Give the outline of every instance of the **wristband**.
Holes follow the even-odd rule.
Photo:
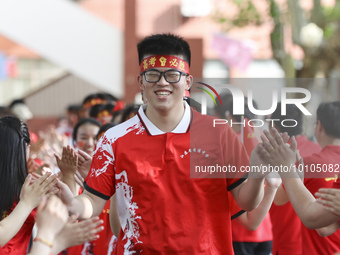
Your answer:
[[[53,243],[47,240],[42,238],[37,237],[32,241],[37,242],[35,241],[40,242],[50,247],[51,249],[53,245]]]

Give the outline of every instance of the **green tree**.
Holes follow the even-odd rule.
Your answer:
[[[278,61],[285,73],[286,77],[309,78],[314,78],[316,75],[328,78],[331,71],[340,68],[340,0],[336,0],[335,5],[331,7],[322,5],[320,0],[313,0],[313,8],[309,11],[303,9],[300,5],[300,1],[294,0],[287,0],[284,5],[278,3],[274,0],[262,0],[267,6],[266,13],[256,7],[255,1],[247,0],[221,0],[231,2],[237,7],[237,14],[232,17],[228,17],[225,11],[216,10],[214,16],[214,20],[221,24],[224,31],[227,32],[231,29],[237,27],[243,27],[251,25],[260,26],[265,22],[273,22],[274,27],[271,33],[271,44],[274,58]],[[300,69],[296,69],[292,56],[284,50],[285,25],[291,27],[293,43],[300,46],[304,53],[303,65]],[[316,37],[321,31],[321,37],[319,41]]]

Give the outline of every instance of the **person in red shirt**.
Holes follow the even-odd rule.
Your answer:
[[[321,103],[317,110],[317,122],[315,128],[315,135],[318,142],[322,148],[321,152],[313,155],[304,159],[305,163],[304,168],[306,178],[303,185],[295,168],[285,173],[281,172],[280,174],[283,179],[283,183],[290,201],[297,214],[305,226],[302,227],[303,249],[303,254],[332,254],[340,250],[340,242],[339,244],[340,233],[334,226],[338,226],[339,216],[328,211],[324,207],[318,203],[313,195],[319,188],[326,187],[332,187],[334,184],[334,169],[340,162],[340,131],[339,127],[340,113],[340,102]],[[295,163],[296,153],[296,142],[293,138],[290,148],[284,144],[278,133],[274,129],[270,134],[266,132],[267,140],[260,150],[267,156],[268,162],[274,159],[279,160],[286,166],[289,166]],[[327,166],[329,171],[319,173],[319,171],[311,170],[316,168],[319,164]],[[306,229],[316,229],[322,236],[334,234],[326,238],[321,238],[317,236],[317,232],[313,230]]]
[[[59,190],[53,188],[57,181],[56,176],[51,176],[50,172],[38,178],[32,174],[28,174],[26,160],[29,154],[30,136],[26,124],[13,116],[5,116],[0,119],[0,186],[1,190],[0,207],[1,216],[0,227],[0,254],[4,254],[19,255],[26,254],[31,237],[36,213],[35,209],[44,197],[45,201]],[[53,248],[60,249],[94,239],[102,228],[98,227],[102,222],[97,219],[91,219],[83,224],[69,221],[56,238]],[[58,233],[60,229],[49,229],[48,233]],[[83,230],[89,231],[85,237],[78,234]],[[47,224],[44,229],[51,227]],[[74,221],[76,217],[72,216]]]
[[[64,184],[58,183],[62,197],[69,207],[71,212],[79,212],[82,219],[100,214],[106,202],[115,193],[121,228],[115,252],[119,254],[232,254],[230,211],[227,191],[230,191],[237,204],[244,210],[252,210],[259,204],[263,196],[264,176],[269,173],[250,172],[248,177],[259,177],[244,179],[244,172],[236,171],[214,173],[205,169],[232,166],[239,170],[249,166],[247,153],[232,129],[225,125],[213,128],[213,118],[194,111],[183,100],[184,91],[190,89],[194,78],[190,74],[190,48],[187,42],[180,37],[170,34],[160,34],[147,37],[138,44],[139,60],[141,71],[137,78],[147,104],[140,107],[137,115],[123,123],[108,130],[97,144],[90,171],[84,183],[85,189],[83,194],[75,198]],[[255,151],[250,160],[251,165],[261,166],[263,160]]]
[[[239,222],[238,223],[239,217],[232,221],[232,230],[233,246],[235,254],[236,255],[258,254],[267,255],[271,254],[272,248],[272,241],[273,237],[272,232],[272,226],[269,214],[267,212],[263,219],[257,228],[249,230],[249,228],[244,226],[245,225]],[[222,105],[217,105],[215,111],[219,118],[226,119],[231,125],[232,129],[236,132],[237,136],[244,146],[249,157],[259,142],[255,135],[254,128],[248,125],[248,121],[256,118],[256,116],[249,110],[246,97],[244,101],[244,116],[233,114],[233,99],[231,94],[221,94]],[[253,102],[254,107],[257,108],[256,102]],[[269,182],[272,178],[268,178]]]
[[[77,164],[77,160],[81,161],[82,156],[88,157],[90,161],[94,151],[98,133],[99,133],[101,127],[101,123],[95,119],[91,118],[82,118],[75,126],[73,137],[73,141],[77,149],[79,149],[78,154],[69,146],[63,148],[63,153],[61,158],[56,154],[57,163],[63,174],[63,181],[69,186],[75,196],[82,193],[82,191],[76,183],[75,175],[76,171],[82,175],[77,178],[81,179],[86,177],[89,169],[82,169]],[[110,205],[110,201],[108,201],[99,217],[104,223],[104,230],[99,234],[99,238],[90,242],[77,246],[71,247],[61,253],[69,255],[104,254],[109,255],[113,252],[114,242],[116,238],[111,231],[109,219]]]
[[[12,116],[5,116],[0,119],[0,187],[1,191],[0,206],[0,232],[1,236],[0,240],[3,254],[22,254],[26,253],[30,239],[34,222],[35,211],[33,209],[38,206],[41,197],[47,193],[57,181],[55,177],[48,174],[40,178],[33,184],[29,186],[32,176],[28,174],[26,162],[29,152],[30,136],[26,124],[16,117]]]
[[[270,215],[273,227],[272,229],[273,233],[273,246],[272,253],[275,255],[299,255],[303,254],[302,247],[301,223],[282,187],[281,187],[278,192],[277,196],[270,210]],[[307,139],[307,137],[303,135],[303,115],[301,111],[297,106],[292,104],[286,105],[286,115],[281,115],[281,104],[280,101],[277,105],[276,110],[271,114],[271,119],[275,119],[274,126],[281,133],[287,132],[289,136],[295,136],[297,143],[297,148],[301,157],[306,157],[321,151],[321,147],[317,144]],[[293,127],[282,125],[282,121],[286,119],[292,119],[296,121],[296,126]]]

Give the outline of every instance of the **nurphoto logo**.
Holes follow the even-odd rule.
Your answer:
[[[276,110],[280,94],[281,114],[286,116],[286,106],[289,104],[294,104],[299,108],[304,115],[313,115],[302,105],[311,99],[311,92],[304,88],[294,87],[273,88],[272,90],[271,105],[269,109],[255,109],[253,102],[253,89],[248,89],[246,98],[241,88],[229,84],[219,85],[219,88],[225,89],[232,95],[233,115],[244,115],[245,103],[245,99],[250,112],[258,116],[268,116]],[[205,98],[206,94],[210,96],[214,102],[215,106],[217,106],[216,98],[218,99],[221,105],[227,102],[222,102],[220,95],[217,92],[212,86],[202,82],[197,82],[197,83],[207,88],[196,87],[200,90],[206,93],[202,93],[201,112],[203,115],[207,115],[207,102]],[[247,124],[252,127],[261,127],[264,125],[264,121],[270,122],[272,127],[274,126],[274,122],[280,120],[267,118],[265,120],[259,119],[254,119],[248,120],[244,120],[241,122],[231,122],[230,125],[241,125],[245,126]],[[297,121],[293,119],[285,119],[280,122],[284,127],[294,127],[297,125]],[[214,126],[222,124],[227,124],[229,120],[223,119],[214,119]],[[292,94],[299,94],[300,98],[292,98],[288,96]],[[217,96],[214,97],[210,90]],[[210,89],[209,92],[206,88]]]

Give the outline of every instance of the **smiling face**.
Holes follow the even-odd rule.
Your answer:
[[[96,136],[99,130],[99,127],[93,124],[89,123],[86,123],[79,127],[76,138],[76,143],[78,148],[84,151],[90,155],[91,157],[93,154],[96,142]]]
[[[183,101],[184,91],[189,89],[192,83],[193,76],[189,75],[182,75],[179,81],[175,83],[170,83],[165,80],[164,74],[162,74],[161,79],[157,82],[147,82],[143,73],[137,77],[140,88],[143,93],[144,99],[147,100],[148,108],[149,107],[158,112],[178,111],[179,107],[183,107]],[[160,68],[152,68],[152,70],[157,70],[163,72],[170,70],[175,70],[177,69],[169,68],[162,67]],[[176,57],[181,57],[180,55]]]

